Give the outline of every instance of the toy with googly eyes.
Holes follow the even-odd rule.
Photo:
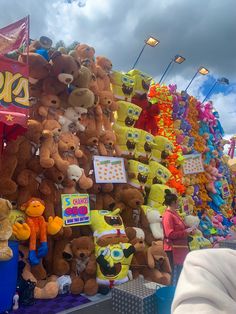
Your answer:
[[[167,182],[171,176],[171,172],[165,167],[159,163],[155,161],[150,161],[149,166],[150,172],[148,178],[148,186],[150,186],[153,184],[166,184]]]
[[[119,146],[120,150],[121,156],[127,158],[127,159],[131,159],[135,157],[135,152],[137,143],[138,143],[140,138],[141,130],[134,128],[130,128],[116,124],[113,125],[113,131],[114,129],[117,139],[117,145]]]
[[[140,107],[132,103],[124,101],[117,101],[118,106],[116,123],[120,124],[121,125],[129,127],[133,127],[135,123],[138,119],[142,110]]]
[[[137,144],[135,156],[140,162],[149,164],[148,163],[152,153],[152,149],[154,145],[154,136],[151,134],[143,130],[141,130],[139,140]]]
[[[174,148],[174,146],[172,142],[165,137],[163,136],[155,136],[154,139],[154,146],[152,150],[152,152],[151,159],[155,161],[160,162],[164,159],[164,160],[173,152]]]
[[[152,79],[150,76],[136,69],[133,69],[126,74],[128,74],[133,78],[135,82],[134,87],[134,92],[141,95],[147,93],[149,89]]]
[[[147,183],[149,172],[149,166],[140,162],[133,160],[129,160],[128,163],[128,170],[127,168],[128,176],[128,183],[133,186],[144,192],[144,189]]]
[[[135,82],[133,78],[129,76],[124,73],[116,71],[113,71],[111,75],[112,90],[115,98],[118,99],[128,101],[130,101],[133,95],[134,91],[134,86]]]
[[[114,244],[118,243],[123,242],[123,243],[128,242],[128,239],[125,232],[125,228],[122,219],[120,215],[120,209],[118,208],[113,211],[101,210],[91,210],[91,227],[94,233],[93,233],[95,244],[98,244],[100,246],[106,246],[109,244]]]
[[[95,252],[97,264],[97,281],[99,285],[105,285],[111,288],[115,285],[118,285],[126,282],[129,280],[128,273],[133,256],[136,251],[140,251],[144,249],[144,244],[142,240],[134,245],[132,245],[129,243],[122,243],[110,245],[106,247],[99,247],[97,244],[95,247]]]
[[[152,207],[158,209],[158,210],[162,216],[164,212],[166,207],[166,206],[163,205],[166,192],[168,190],[172,192],[172,189],[167,186],[168,185],[158,184],[153,184],[151,187],[147,200],[147,205]]]

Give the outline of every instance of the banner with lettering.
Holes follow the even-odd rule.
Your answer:
[[[90,214],[89,195],[87,194],[63,194],[61,195],[62,205],[62,214],[63,222],[65,227],[70,226],[70,227],[90,224]]]
[[[26,126],[28,116],[29,104],[28,72],[28,65],[19,62],[5,57],[0,55],[0,121],[8,125],[19,124],[23,126]]]

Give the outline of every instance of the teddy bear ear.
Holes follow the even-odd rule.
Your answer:
[[[12,211],[12,205],[10,201],[8,200],[6,200],[6,204],[10,211],[11,209]]]
[[[52,54],[51,59],[52,60],[54,60],[58,57],[62,55],[62,53],[60,51],[56,51]]]

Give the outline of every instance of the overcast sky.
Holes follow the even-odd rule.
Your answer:
[[[132,66],[144,43],[145,38],[151,35],[159,39],[161,43],[154,48],[146,47],[138,63],[137,68],[151,75],[158,81],[173,56],[181,53],[187,60],[182,64],[173,66],[165,81],[167,83],[177,83],[179,89],[185,89],[199,66],[204,66],[210,70],[211,77],[197,76],[188,91],[202,100],[216,78],[227,77],[231,83],[230,87],[217,88],[211,98],[215,101],[214,105],[221,115],[221,120],[227,134],[236,133],[236,15],[236,0],[230,0],[86,0],[75,1],[57,0],[0,0],[0,28],[30,14],[30,38],[37,38],[44,34],[50,37],[55,42],[61,39],[68,44],[76,40],[82,43],[86,43],[94,47],[97,55],[104,55],[112,60],[114,69],[128,71]]]

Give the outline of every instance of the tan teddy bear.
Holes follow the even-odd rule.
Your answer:
[[[9,248],[8,243],[8,239],[11,237],[12,233],[12,228],[9,219],[10,210],[12,210],[12,206],[10,202],[6,199],[0,198],[0,261],[6,261],[12,258],[13,254],[12,250]]]

